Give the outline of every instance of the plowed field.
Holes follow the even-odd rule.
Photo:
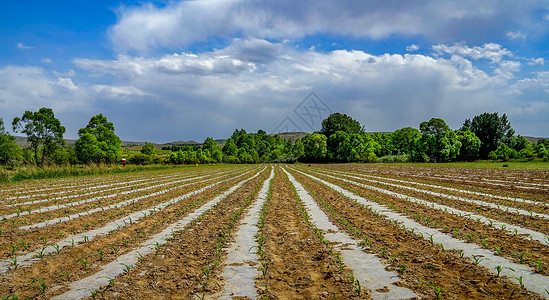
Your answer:
[[[52,180],[38,180],[0,186],[0,296],[4,299],[303,299],[544,299],[549,298],[549,172],[530,170],[455,168],[351,164],[347,165],[269,165],[209,166]]]

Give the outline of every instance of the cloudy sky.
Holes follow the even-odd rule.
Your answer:
[[[287,0],[265,1],[122,1],[0,0],[0,116],[9,126],[12,119],[26,111],[50,106],[67,130],[65,138],[77,138],[78,129],[85,126],[93,115],[101,113],[114,123],[118,135],[125,140],[164,142],[179,140],[204,140],[207,136],[226,138],[238,127],[255,133],[259,128],[271,133],[282,128],[310,131],[319,123],[307,121],[307,107],[319,105],[325,110],[346,113],[360,121],[368,131],[390,131],[409,126],[418,128],[420,122],[436,117],[443,118],[453,129],[458,129],[465,119],[486,112],[506,113],[518,134],[549,138],[549,1],[522,0],[390,1],[383,0],[331,1]]]

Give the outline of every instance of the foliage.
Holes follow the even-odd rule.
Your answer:
[[[13,119],[12,123],[14,132],[19,132],[24,133],[27,137],[27,141],[30,143],[34,153],[34,160],[37,165],[42,166],[44,165],[45,158],[52,154],[52,149],[55,149],[54,144],[64,145],[63,135],[65,132],[65,128],[55,116],[51,108],[40,108],[37,112],[25,111],[22,118],[17,117]]]
[[[480,140],[474,133],[467,129],[468,130],[460,130],[456,131],[457,138],[461,144],[460,153],[459,151],[458,159],[462,161],[470,161],[474,160],[478,158],[481,142]]]
[[[479,152],[481,158],[487,158],[489,153],[497,149],[501,143],[509,143],[514,134],[514,132],[507,118],[506,114],[504,114],[500,117],[496,111],[495,113],[485,113],[475,116],[472,121],[465,120],[464,126],[468,125],[469,129],[481,140],[481,146]]]
[[[423,134],[419,142],[422,154],[428,157],[429,161],[436,162],[443,162],[452,161],[456,159],[461,147],[461,142],[459,141],[455,132],[451,130],[444,120],[437,118],[433,118],[429,121],[420,123],[420,130]]]
[[[308,134],[304,136],[302,140],[304,148],[304,154],[302,158],[306,161],[312,161],[319,162],[323,161],[326,157],[327,151],[327,139],[325,135],[316,133],[311,133],[313,134]]]
[[[419,141],[421,137],[420,131],[414,128],[406,127],[395,131],[392,135],[392,140],[393,144],[396,149],[400,149],[403,153],[407,154],[413,163],[414,152],[417,151]]]
[[[141,153],[145,155],[149,155],[151,156],[155,154],[155,148],[153,144],[148,142],[145,142],[145,143],[140,151]]]
[[[15,142],[15,137],[11,136],[5,129],[4,124],[2,119],[0,117],[0,165],[7,165],[14,168],[20,165],[23,159],[22,155],[22,151],[19,146]]]
[[[498,148],[494,151],[489,152],[489,158],[493,160],[500,160],[507,161],[512,158],[518,158],[518,154],[516,150],[513,149],[508,147],[505,143],[501,143]]]
[[[365,132],[364,126],[363,126],[356,120],[345,114],[337,113],[333,113],[322,121],[322,128],[319,133],[329,137],[338,131],[342,131],[351,134],[361,134]]]
[[[101,113],[91,118],[88,124],[85,128],[81,128],[78,132],[79,138],[75,143],[75,150],[76,156],[80,162],[88,164],[93,163],[105,163],[109,164],[118,162],[121,157],[121,139],[114,133],[115,129],[113,123],[109,122]]]

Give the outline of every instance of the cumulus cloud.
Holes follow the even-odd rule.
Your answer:
[[[78,89],[74,83],[73,82],[71,78],[58,78],[57,83],[58,86],[65,88],[69,90],[76,90]]]
[[[537,58],[533,59],[527,59],[528,63],[528,65],[544,65],[544,58]]]
[[[411,52],[413,52],[419,50],[419,46],[414,44],[413,44],[411,45],[410,45],[406,47],[406,51]]]
[[[109,109],[116,109],[128,101],[139,101],[140,105],[154,102],[154,112],[148,117],[150,121],[171,124],[162,134],[170,135],[170,130],[178,135],[200,139],[205,137],[200,133],[221,137],[228,135],[235,128],[246,128],[252,131],[261,128],[269,131],[293,111],[294,107],[311,91],[315,91],[333,110],[352,114],[371,130],[387,131],[418,124],[435,115],[443,118],[453,126],[460,126],[464,119],[486,111],[506,112],[517,105],[507,101],[510,83],[521,68],[521,62],[506,59],[511,53],[498,45],[485,45],[481,47],[457,46],[440,47],[440,51],[453,54],[447,57],[413,54],[389,54],[377,55],[355,50],[337,50],[325,53],[307,50],[298,51],[290,46],[254,39],[242,39],[238,38],[225,48],[203,53],[184,53],[162,56],[158,58],[124,55],[115,60],[76,59],[75,63],[81,68],[99,76],[106,74],[109,81],[94,87],[97,99],[109,99]],[[481,59],[499,62],[490,74],[475,65]],[[202,121],[206,117],[216,121],[198,129],[183,125]],[[147,132],[147,124],[135,124],[129,129]],[[185,120],[184,124],[176,120]]]
[[[287,39],[298,38],[320,32],[378,39],[394,34],[407,35],[422,35],[438,41],[446,41],[450,35],[455,39],[478,39],[491,33],[509,31],[505,24],[521,23],[526,28],[533,27],[530,14],[540,7],[548,6],[541,1],[516,2],[511,0],[499,1],[392,1],[388,3],[384,1],[320,1],[306,0],[297,2],[292,0],[269,1],[265,0],[239,1],[188,1],[170,2],[162,8],[149,4],[138,6],[121,7],[118,11],[118,22],[110,28],[110,39],[117,49],[125,51],[130,50],[145,52],[163,47],[174,48],[183,47],[194,42],[204,41],[211,37],[254,37],[264,39]],[[509,20],[502,24],[502,19]]]
[[[460,55],[458,56],[469,57],[475,60],[482,59],[486,59],[492,62],[500,62],[505,56],[509,57],[513,55],[510,51],[498,44],[494,43],[487,43],[482,46],[478,46],[470,47],[464,42],[460,42],[452,45],[441,44],[432,46],[433,50],[439,54]]]
[[[518,39],[524,41],[526,40],[527,35],[520,32],[521,31],[514,32],[508,31],[507,30],[506,35],[509,39],[514,40]]]
[[[34,48],[31,46],[27,46],[22,43],[17,43],[16,46],[16,48],[24,50],[28,50]]]

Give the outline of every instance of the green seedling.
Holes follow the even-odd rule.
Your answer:
[[[523,280],[523,277],[521,276],[519,277],[512,277],[510,278],[516,279],[519,283],[522,289],[524,289],[525,288]]]
[[[16,249],[18,248],[18,245],[10,244],[11,250],[12,257],[13,256],[15,256]]]
[[[472,255],[472,257],[474,261],[476,266],[478,266],[480,262],[484,261],[485,260],[489,260],[488,258],[484,258],[478,257],[474,255]]]
[[[519,259],[519,261],[521,264],[527,261],[524,258],[525,254],[529,251],[525,251],[521,253],[519,252],[518,252],[514,255],[517,256]]]
[[[62,270],[60,273],[59,277],[60,275],[60,277],[63,276],[65,277],[67,281],[70,281],[70,277],[71,277],[69,273],[65,270]]]
[[[498,265],[498,266],[495,267],[496,273],[497,271],[497,276],[499,277],[501,272],[505,269],[508,269],[514,272],[514,269],[507,267],[502,267]]]
[[[129,273],[132,267],[133,266],[125,264],[123,263],[119,263],[124,266],[124,271],[125,273]]]
[[[538,272],[542,273],[543,271],[543,267],[542,262],[541,260],[537,260],[535,261],[538,271]]]
[[[12,264],[14,269],[17,269],[19,265],[17,262],[17,257],[14,257],[9,260],[13,263]]]
[[[84,270],[87,270],[88,268],[88,263],[86,258],[84,257],[83,257],[79,259],[74,263],[78,263],[78,262],[82,263],[82,264],[84,268]]]
[[[31,280],[32,278],[31,284],[37,284],[32,287],[38,288],[40,290],[40,294],[45,294],[46,288],[47,290],[47,285],[44,279],[40,277],[32,277]]]

